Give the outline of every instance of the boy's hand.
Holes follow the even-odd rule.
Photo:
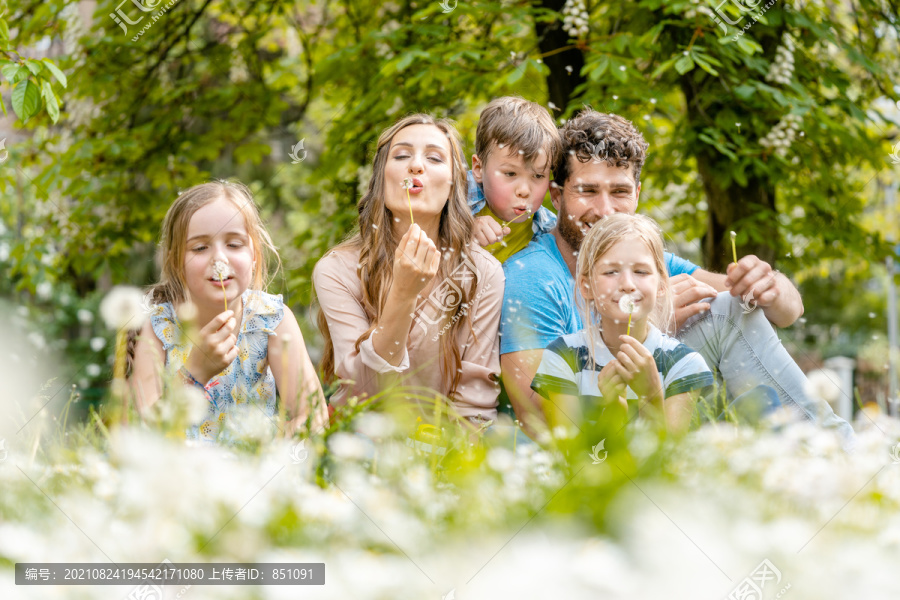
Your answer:
[[[658,401],[662,403],[662,385],[659,372],[652,354],[635,338],[628,335],[620,335],[619,338],[622,343],[616,357],[616,370],[625,382],[642,399],[648,399],[652,402]]]
[[[198,340],[192,340],[193,346],[185,366],[196,380],[205,385],[211,379],[230,365],[239,353],[236,343],[234,311],[228,310],[219,314],[200,330]]]
[[[475,240],[480,246],[485,247],[498,242],[502,240],[503,236],[508,235],[511,231],[509,227],[502,227],[496,220],[489,216],[475,217],[475,224],[473,232]]]

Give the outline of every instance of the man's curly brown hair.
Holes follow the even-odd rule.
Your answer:
[[[570,156],[584,163],[594,159],[605,160],[608,165],[618,167],[631,167],[636,185],[640,183],[640,175],[646,156],[648,145],[642,135],[632,123],[618,115],[602,113],[587,108],[576,117],[570,120],[559,130],[562,143],[562,150],[553,170],[555,182],[560,187],[564,186],[569,174],[569,162]]]

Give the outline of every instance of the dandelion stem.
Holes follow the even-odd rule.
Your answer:
[[[220,270],[218,276],[219,276],[220,284],[222,284],[223,297],[224,301],[225,311],[228,311],[227,296],[224,285],[223,273]]]
[[[632,315],[630,312],[629,315],[627,329],[626,335],[630,335],[630,329],[632,321]]]
[[[733,251],[733,256],[734,262],[736,265],[737,261],[736,250],[735,242],[736,236],[736,232],[732,231],[730,233],[732,249]]]
[[[414,224],[413,212],[412,211],[411,204],[411,200],[409,190],[409,188],[406,188],[407,195],[410,214],[411,224]]]
[[[512,220],[507,222],[502,222],[502,227],[506,227],[510,224],[514,223],[515,222],[523,216],[530,215],[533,213],[529,210],[525,210],[527,211],[523,213]]]

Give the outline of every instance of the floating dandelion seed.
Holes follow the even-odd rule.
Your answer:
[[[624,294],[619,300],[618,304],[621,311],[629,315],[626,335],[630,335],[630,330],[632,319],[632,315],[636,307],[634,298],[629,294]]]
[[[215,261],[213,268],[214,275],[218,278],[222,287],[225,310],[226,312],[228,309],[227,300],[227,296],[224,285],[224,279],[230,275],[230,269],[227,264],[222,261]]]
[[[736,236],[737,235],[735,231],[731,231],[730,234],[733,253],[734,262],[735,264],[737,263],[736,252],[735,242]]]
[[[401,183],[401,187],[405,189],[407,193],[408,205],[410,214],[411,224],[415,224],[414,223],[413,215],[411,207],[411,202],[409,190],[413,187],[413,182],[411,178],[404,178]]]

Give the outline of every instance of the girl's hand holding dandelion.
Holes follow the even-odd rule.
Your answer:
[[[235,331],[236,321],[233,310],[226,310],[218,315],[201,329],[199,333],[199,339],[194,340],[193,346],[186,362],[185,367],[193,378],[203,385],[230,365],[238,355],[237,338]]]

